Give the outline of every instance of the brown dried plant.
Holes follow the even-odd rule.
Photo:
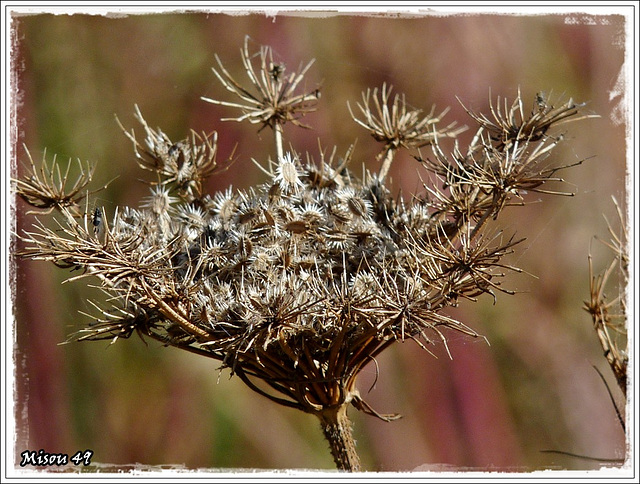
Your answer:
[[[51,162],[47,163],[45,150],[41,166],[38,170],[29,151],[25,149],[29,164],[26,168],[27,174],[21,178],[14,180],[15,192],[28,204],[47,213],[51,213],[55,209],[66,208],[77,214],[81,213],[81,203],[87,194],[83,192],[91,181],[95,167],[88,163],[84,164],[78,159],[79,174],[71,189],[68,185],[72,166],[71,159],[67,164],[66,169],[61,172],[61,167],[54,156]]]
[[[610,237],[610,241],[600,240],[615,256],[604,270],[596,274],[593,267],[593,257],[591,252],[588,257],[590,285],[590,298],[584,302],[583,309],[591,315],[594,329],[606,359],[625,400],[627,396],[628,367],[627,338],[627,319],[626,292],[629,280],[628,266],[629,262],[627,228],[623,214],[616,199],[612,196],[619,222],[618,231],[607,219],[607,224]],[[595,370],[605,386],[622,431],[626,433],[626,415],[620,409],[603,373],[594,365]],[[603,463],[624,463],[626,459],[597,457],[558,450],[544,450],[543,452],[566,455],[586,460]],[[617,295],[612,300],[607,296],[606,292],[612,290]]]
[[[282,126],[289,122],[298,126],[309,128],[298,120],[305,115],[316,110],[316,104],[321,92],[317,88],[307,93],[299,94],[295,92],[306,73],[313,64],[313,60],[298,71],[285,76],[286,68],[284,64],[274,63],[272,49],[265,46],[261,47],[258,55],[259,59],[259,67],[257,73],[253,63],[253,57],[248,49],[249,37],[247,36],[241,53],[243,65],[253,89],[253,92],[239,84],[226,69],[217,55],[218,69],[212,68],[213,72],[225,88],[241,100],[241,103],[226,102],[205,97],[201,98],[207,102],[240,109],[244,113],[236,118],[227,118],[223,120],[234,120],[240,122],[246,120],[254,124],[262,124],[263,128],[268,126],[273,129],[276,139],[276,153],[278,160],[284,155],[282,141]]]
[[[438,137],[449,137],[454,138],[466,129],[466,127],[456,127],[456,122],[450,123],[447,127],[436,130],[435,125],[440,122],[449,109],[443,110],[439,115],[435,116],[435,105],[428,114],[424,115],[420,109],[408,110],[405,95],[395,95],[392,106],[388,105],[392,89],[384,83],[378,99],[378,88],[374,88],[373,93],[369,90],[362,94],[363,103],[357,105],[363,116],[362,120],[355,116],[348,104],[351,115],[355,122],[369,131],[371,135],[376,141],[384,143],[384,149],[377,155],[378,160],[384,160],[377,176],[383,181],[387,174],[397,150],[401,148],[410,149],[419,148],[436,142]],[[370,105],[372,98],[375,111],[373,111]]]
[[[607,222],[610,237],[610,241],[602,241],[614,254],[613,259],[604,271],[598,274],[594,274],[592,256],[589,254],[590,296],[589,300],[585,301],[584,309],[591,315],[595,331],[603,350],[604,355],[625,398],[627,394],[627,378],[628,356],[626,349],[627,340],[626,321],[626,298],[625,292],[628,285],[628,263],[627,230],[624,218],[618,202],[613,198],[619,220],[619,231],[615,230],[611,223]],[[617,286],[614,286],[617,296],[611,299],[606,296],[605,289],[613,289],[614,282],[611,278],[617,274]]]
[[[547,96],[543,91],[536,94],[534,108],[529,115],[525,114],[522,98],[519,94],[509,107],[508,100],[498,97],[495,106],[490,99],[490,110],[493,120],[481,113],[476,113],[466,108],[467,113],[487,132],[493,141],[497,142],[501,146],[520,141],[537,141],[543,139],[551,126],[556,126],[566,121],[574,120],[579,111],[584,105],[575,104],[571,99],[557,107],[548,102]]]
[[[256,69],[246,43],[241,55],[253,92],[234,80],[219,60],[215,75],[241,102],[208,101],[243,111],[237,121],[247,120],[274,130],[276,161],[265,155],[262,167],[269,180],[253,189],[204,194],[203,181],[227,164],[216,163],[216,135],[193,135],[175,144],[160,130],[151,129],[136,108],[136,115],[146,134],[142,143],[132,131],[122,130],[133,142],[138,164],[157,175],[139,208],[121,207],[110,218],[101,207],[88,214],[77,212],[90,176],[81,178],[67,194],[64,183],[34,182],[32,178],[14,180],[15,192],[35,208],[57,209],[63,216],[53,229],[39,222],[21,236],[26,244],[20,255],[30,259],[50,261],[61,267],[83,269],[72,279],[97,278],[109,298],[107,308],[96,305],[96,321],[77,331],[72,340],[126,339],[134,333],[219,361],[253,390],[276,403],[318,416],[338,469],[354,471],[361,469],[347,414],[348,406],[388,421],[398,416],[379,414],[364,401],[357,388],[357,377],[362,369],[396,341],[412,340],[425,349],[438,342],[445,346],[451,330],[476,338],[478,333],[445,313],[462,299],[475,301],[481,294],[513,293],[500,284],[506,271],[519,271],[503,261],[520,241],[489,225],[506,206],[524,204],[524,191],[550,192],[542,188],[548,182],[560,181],[548,159],[561,138],[549,138],[547,130],[560,121],[585,117],[572,102],[553,109],[538,97],[531,116],[524,117],[519,93],[507,118],[496,110],[496,124],[475,113],[471,115],[481,126],[464,156],[457,146],[448,156],[439,143],[441,137],[455,137],[460,131],[453,122],[439,129],[442,116],[408,109],[404,96],[396,96],[390,106],[390,89],[366,91],[356,121],[383,145],[380,172],[357,177],[347,166],[354,154],[351,146],[341,161],[321,150],[317,161],[313,155],[282,151],[285,124],[300,125],[300,119],[315,108],[319,92],[296,93],[311,63],[297,73],[285,75],[284,65],[274,63],[270,48],[260,48]],[[426,172],[425,191],[408,202],[394,196],[385,181],[395,151],[410,148]],[[432,155],[425,158],[415,150],[430,144]]]

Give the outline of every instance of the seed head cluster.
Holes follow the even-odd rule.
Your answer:
[[[353,146],[341,157],[322,148],[315,154],[282,151],[283,125],[315,109],[318,93],[298,94],[296,90],[308,68],[285,77],[283,66],[273,63],[270,49],[262,48],[256,69],[245,44],[243,62],[256,93],[250,94],[221,67],[214,72],[226,88],[240,97],[243,104],[216,102],[243,111],[238,121],[247,119],[273,129],[277,155],[257,162],[267,181],[247,190],[228,189],[211,195],[204,192],[205,180],[231,164],[217,161],[217,134],[193,134],[175,143],[160,130],[151,129],[136,107],[136,116],[145,133],[142,141],[126,129],[140,167],[156,176],[138,208],[122,207],[109,214],[103,209],[83,211],[84,189],[92,172],[85,172],[69,193],[51,177],[38,177],[32,162],[31,173],[13,183],[17,194],[34,207],[57,209],[63,215],[52,229],[39,221],[22,238],[27,242],[21,255],[73,269],[72,278],[96,277],[110,297],[93,322],[72,337],[81,340],[129,338],[133,333],[218,360],[257,392],[278,403],[326,418],[326,412],[352,405],[362,411],[388,420],[363,401],[355,385],[360,370],[394,342],[409,339],[426,349],[436,341],[446,345],[448,330],[478,336],[473,330],[443,313],[462,300],[503,291],[502,278],[510,268],[503,260],[519,241],[489,225],[506,206],[523,204],[525,192],[551,193],[541,188],[548,182],[559,182],[557,166],[549,163],[550,154],[561,138],[546,133],[553,124],[576,118],[581,107],[570,101],[555,108],[537,94],[530,116],[525,116],[519,93],[507,115],[493,109],[494,120],[472,113],[479,130],[466,151],[457,146],[447,155],[438,140],[457,136],[462,131],[451,123],[439,131],[440,117],[407,108],[404,97],[396,97],[390,106],[387,87],[364,94],[359,122],[382,147],[383,172],[352,171]],[[407,200],[393,194],[385,175],[399,148],[412,149],[424,180],[424,191]],[[356,466],[331,446],[339,468]],[[416,150],[426,147],[431,151],[426,156]]]

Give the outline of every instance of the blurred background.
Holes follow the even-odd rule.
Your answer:
[[[250,158],[265,161],[274,151],[272,136],[255,125],[219,121],[238,112],[201,101],[201,96],[233,101],[211,72],[216,53],[236,79],[245,79],[239,51],[247,34],[252,53],[267,44],[289,72],[315,58],[302,88],[322,87],[318,112],[303,119],[313,130],[285,127],[285,144],[318,155],[317,140],[343,154],[357,138],[352,169],[359,175],[361,163],[375,171],[378,145],[351,120],[347,106],[361,101],[361,92],[389,83],[417,109],[452,107],[444,120],[473,125],[457,99],[473,110],[488,112],[489,96],[513,100],[520,88],[527,111],[541,90],[552,100],[574,99],[602,117],[562,125],[567,139],[554,153],[558,164],[585,163],[562,173],[576,197],[529,196],[530,206],[505,210],[496,224],[527,239],[511,261],[532,275],[512,273],[504,284],[519,294],[463,304],[452,313],[489,340],[450,335],[451,360],[439,346],[435,358],[409,342],[396,344],[378,358],[379,375],[373,364],[362,371],[359,392],[380,413],[401,413],[403,419],[389,423],[349,410],[364,469],[373,471],[450,470],[491,470],[525,472],[547,469],[596,470],[604,464],[545,450],[624,460],[627,443],[606,389],[593,366],[603,372],[620,407],[625,406],[582,304],[589,296],[588,253],[593,252],[595,271],[603,270],[612,257],[593,236],[607,237],[605,216],[615,223],[614,195],[624,206],[627,146],[624,107],[625,16],[612,14],[493,14],[392,16],[293,12],[272,14],[179,13],[136,15],[14,15],[12,19],[14,100],[17,109],[15,159],[20,174],[27,146],[37,162],[46,154],[96,162],[94,189],[117,177],[91,200],[111,214],[118,205],[137,205],[148,192],[129,141],[118,128],[115,115],[126,128],[143,131],[132,116],[136,103],[151,127],[160,127],[173,141],[186,137],[190,131],[219,131],[219,154],[224,158],[238,145],[234,167],[208,181],[210,193],[229,187],[246,188],[264,180]],[[116,342],[60,343],[89,320],[79,311],[92,312],[87,300],[99,295],[83,281],[60,285],[71,274],[46,263],[15,260],[15,294],[16,456],[26,449],[68,453],[91,448],[94,461],[119,467],[137,463],[150,466],[179,465],[191,469],[335,469],[315,417],[273,404],[206,359],[134,337]],[[392,165],[393,187],[407,197],[421,189],[415,160],[405,154]],[[29,228],[35,219],[18,200],[15,215],[18,232]],[[474,133],[472,128],[459,137],[463,148]]]

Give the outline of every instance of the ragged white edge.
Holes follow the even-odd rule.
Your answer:
[[[11,190],[11,177],[17,175],[18,133],[19,127],[17,114],[23,103],[22,93],[17,90],[17,71],[7,72],[10,66],[18,66],[18,40],[12,18],[8,29],[4,32],[6,44],[11,46],[8,52],[11,58],[2,63],[2,90],[8,95],[9,101],[3,124],[4,160],[9,160],[4,164],[2,212],[2,240],[0,244],[3,259],[0,283],[4,289],[2,296],[3,315],[2,320],[4,343],[1,348],[3,365],[1,409],[5,424],[4,435],[6,446],[1,457],[3,470],[13,468],[18,435],[16,417],[22,422],[26,422],[29,395],[25,393],[25,397],[21,408],[16,408],[16,372],[23,373],[24,357],[17,352],[17,335],[14,314],[14,304],[13,297],[16,293],[16,271],[10,257],[11,235],[16,233],[16,202]],[[23,435],[27,428],[23,425]]]

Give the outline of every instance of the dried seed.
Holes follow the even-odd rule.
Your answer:
[[[285,226],[285,230],[297,234],[301,234],[306,232],[309,230],[309,226],[306,221],[300,220],[294,220],[296,221],[288,222]]]

